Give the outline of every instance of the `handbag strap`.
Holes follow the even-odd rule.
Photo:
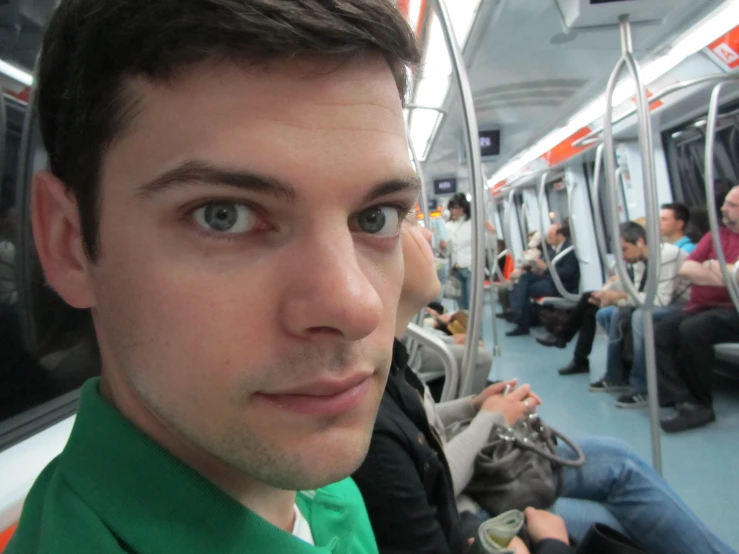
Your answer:
[[[512,428],[498,429],[498,437],[504,440],[513,442],[520,448],[532,451],[553,463],[561,466],[570,467],[581,467],[585,461],[585,455],[575,442],[567,436],[542,422],[537,414],[530,414],[526,420],[526,429],[532,429],[534,425],[540,426],[544,432],[543,437],[549,447],[549,451],[542,448],[527,436],[521,437]],[[573,460],[558,457],[554,453],[554,446],[553,442],[549,436],[557,437],[564,443],[576,454],[577,458]]]

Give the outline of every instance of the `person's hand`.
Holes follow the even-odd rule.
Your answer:
[[[547,539],[555,539],[569,545],[569,536],[563,519],[555,514],[529,507],[524,512],[530,537],[535,544]]]
[[[494,234],[495,232],[496,234],[496,228],[494,224],[489,221],[485,221],[485,227],[487,231]]]
[[[442,239],[439,243],[439,246],[441,250],[446,250],[448,246],[448,245],[447,241]]]
[[[508,394],[506,397],[501,394],[491,396],[485,399],[480,409],[482,411],[498,413],[502,414],[508,426],[512,426],[517,421],[525,416],[529,412],[535,411],[537,406],[542,404],[540,397],[531,391],[530,385],[526,384]]]
[[[514,551],[515,554],[531,554],[525,543],[517,536],[512,539],[507,548]]]
[[[508,385],[512,388],[516,386],[518,379],[512,379],[512,380],[496,383],[488,386],[476,396],[472,400],[472,404],[475,409],[479,410],[486,399],[492,396],[498,395],[502,395]]]
[[[530,554],[530,552],[523,541],[518,537],[514,537],[506,548],[510,550],[513,550],[515,554]],[[476,540],[473,537],[468,540],[468,545],[472,546]]]
[[[439,314],[439,319],[446,324],[447,324],[451,322],[453,317],[453,314]]]
[[[628,297],[627,293],[622,291],[614,290],[607,291],[599,291],[598,295],[600,299],[600,307],[604,307],[614,305],[619,301]]]
[[[455,345],[464,345],[466,342],[466,334],[457,334],[452,336],[452,339]]]
[[[601,306],[601,300],[602,294],[606,291],[598,291],[591,293],[591,294],[588,300],[589,303],[596,306]]]
[[[426,307],[425,309],[427,314],[428,314],[436,318],[440,318],[440,314],[435,310],[429,307]]]

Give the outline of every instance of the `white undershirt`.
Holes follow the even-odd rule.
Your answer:
[[[294,536],[306,542],[311,545],[315,545],[311,530],[309,524],[300,511],[297,505],[294,505],[295,517],[295,521],[292,532]]]

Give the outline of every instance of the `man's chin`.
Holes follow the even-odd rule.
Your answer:
[[[370,436],[359,438],[360,432],[354,431],[353,436],[339,437],[327,444],[320,444],[318,440],[315,445],[310,445],[301,458],[300,471],[292,476],[293,480],[294,490],[313,490],[342,480],[350,476],[359,468],[366,457],[369,448]]]

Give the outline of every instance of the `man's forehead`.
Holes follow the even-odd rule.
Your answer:
[[[161,103],[191,103],[210,98],[248,98],[251,109],[255,111],[278,108],[288,114],[298,114],[300,110],[290,110],[294,106],[303,107],[308,104],[318,107],[325,107],[327,112],[344,107],[373,106],[394,116],[401,112],[402,107],[396,83],[389,67],[381,56],[366,55],[358,59],[341,61],[332,59],[301,57],[274,60],[266,64],[254,65],[225,62],[195,64],[183,69],[165,83],[156,83],[140,78],[131,78],[128,83],[131,92],[146,106],[159,109]]]

